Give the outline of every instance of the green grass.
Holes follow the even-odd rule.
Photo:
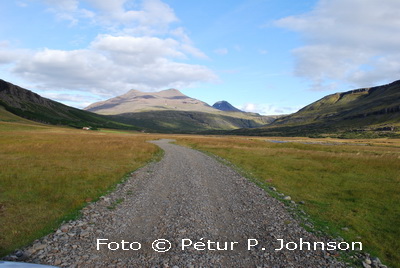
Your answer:
[[[154,157],[160,151],[155,145],[145,142],[150,137],[142,135],[132,135],[68,129],[45,126],[0,122],[0,257],[19,247],[23,246],[53,230],[64,220],[76,216],[77,211],[85,205],[86,201],[96,199],[110,189],[130,172],[142,166]]]
[[[258,139],[236,138],[185,137],[177,139],[179,143],[188,145],[194,148],[207,151],[226,159],[246,172],[263,184],[274,186],[281,192],[291,196],[294,201],[305,201],[304,208],[320,227],[329,226],[331,234],[341,236],[350,241],[361,241],[366,251],[378,256],[385,262],[396,267],[400,267],[400,198],[400,140],[387,141],[381,140],[367,146],[353,144],[328,146],[315,144],[287,143],[276,144]],[[342,227],[348,227],[350,231],[342,231]]]

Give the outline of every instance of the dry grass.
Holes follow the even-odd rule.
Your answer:
[[[0,256],[26,244],[56,227],[64,217],[70,217],[89,200],[94,200],[104,193],[124,177],[127,173],[140,167],[153,158],[159,150],[156,146],[145,142],[149,137],[142,135],[115,133],[105,133],[44,126],[31,126],[23,124],[0,123]]]
[[[400,261],[400,205],[400,140],[389,139],[371,140],[344,140],[321,139],[320,142],[339,143],[335,145],[305,144],[302,142],[318,142],[314,139],[282,138],[273,138],[273,140],[286,140],[292,143],[274,143],[264,141],[271,138],[212,137],[173,135],[179,142],[200,149],[209,151],[230,161],[267,185],[274,185],[279,191],[291,196],[294,201],[305,201],[304,208],[315,220],[350,241],[362,241],[368,250],[395,267]],[[69,217],[85,204],[87,200],[94,200],[123,178],[125,174],[143,165],[160,150],[145,140],[171,136],[142,135],[123,132],[95,132],[20,123],[0,122],[0,256],[24,245],[52,230],[65,218]],[[341,227],[350,227],[348,232],[341,231]]]
[[[400,264],[400,194],[400,140],[326,140],[321,141],[330,143],[334,142],[341,143],[336,145],[304,144],[304,142],[315,142],[319,140],[273,138],[278,140],[297,141],[288,143],[276,143],[264,141],[271,138],[207,137],[187,137],[178,139],[180,143],[186,144],[195,148],[208,151],[230,161],[267,186],[272,184],[281,192],[291,196],[294,201],[305,201],[305,208],[319,226],[329,226],[332,233],[340,235],[350,241],[361,241],[367,250],[394,266]],[[348,227],[350,231],[342,231],[342,227]]]

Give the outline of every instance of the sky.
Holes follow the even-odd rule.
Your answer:
[[[166,0],[4,0],[0,2],[0,78],[28,89],[48,98],[79,108],[83,108],[94,102],[108,99],[125,93],[131,89],[151,92],[174,88],[189,96],[211,104],[224,99],[241,110],[268,115],[289,114],[329,94],[389,83],[400,79],[400,0],[204,0],[200,1]]]

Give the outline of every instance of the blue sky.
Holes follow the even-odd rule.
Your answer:
[[[131,89],[154,91],[176,87],[185,94],[211,104],[220,100],[226,100],[238,108],[263,114],[285,114],[294,112],[306,105],[328,94],[357,88],[374,86],[398,80],[400,72],[400,1],[396,0],[229,0],[212,1],[148,0],[9,0],[0,2],[0,78],[34,91],[44,96],[81,109],[94,102],[120,95]]]

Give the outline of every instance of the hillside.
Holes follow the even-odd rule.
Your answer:
[[[0,79],[0,106],[3,110],[1,113],[3,120],[19,120],[18,117],[19,117],[38,122],[57,125],[66,125],[80,128],[85,126],[113,128],[134,129],[138,129],[137,127],[113,121],[109,118],[86,111],[80,110],[43,97],[33,92],[10,83]]]
[[[0,106],[0,122],[10,122],[27,123],[33,123],[33,122],[29,120],[18,116],[8,111],[2,106]]]
[[[375,87],[358,89],[329,95],[315,102],[310,104],[293,114],[279,118],[268,126],[252,130],[240,130],[234,133],[254,135],[305,135],[319,133],[327,133],[353,131],[353,132],[372,131],[392,131],[400,127],[400,80],[389,84]]]
[[[263,126],[272,122],[277,118],[274,116],[264,116],[257,114],[243,112],[235,108],[230,111],[222,111],[210,106],[206,103],[185,95],[178,90],[174,89],[169,89],[158,92],[143,92],[136,90],[131,90],[125,94],[103,101],[92,104],[85,108],[85,110],[104,115],[108,115],[115,120],[144,128],[148,131],[153,131],[173,133],[186,133],[201,132],[211,130],[229,130],[243,128],[251,128]]]
[[[268,118],[258,117],[260,118],[241,118],[239,114],[237,117],[221,114],[192,111],[180,111],[167,110],[163,111],[155,111],[132,113],[128,113],[110,116],[114,120],[128,124],[132,124],[140,127],[150,132],[173,133],[195,133],[213,130],[229,130],[241,128],[252,128],[267,124]],[[264,124],[262,120],[266,120]]]
[[[273,121],[276,117],[266,117],[250,113],[238,112],[222,112],[201,101],[189,97],[176,90],[172,89],[154,93],[148,93],[132,90],[121,96],[89,106],[88,111],[77,109],[43,97],[33,92],[0,79],[0,121],[19,121],[30,120],[46,124],[63,125],[81,128],[87,126],[95,128],[112,128],[119,129],[144,130],[150,132],[179,133],[192,133],[213,130],[229,130],[241,128],[250,128],[265,125]]]
[[[112,115],[137,112],[160,111],[166,110],[185,111],[210,112],[211,113],[216,110],[204,102],[187,96],[183,94],[178,90],[174,89],[169,89],[158,92],[143,92],[136,90],[132,90],[120,96],[92,104],[85,108],[85,110],[105,115]]]

